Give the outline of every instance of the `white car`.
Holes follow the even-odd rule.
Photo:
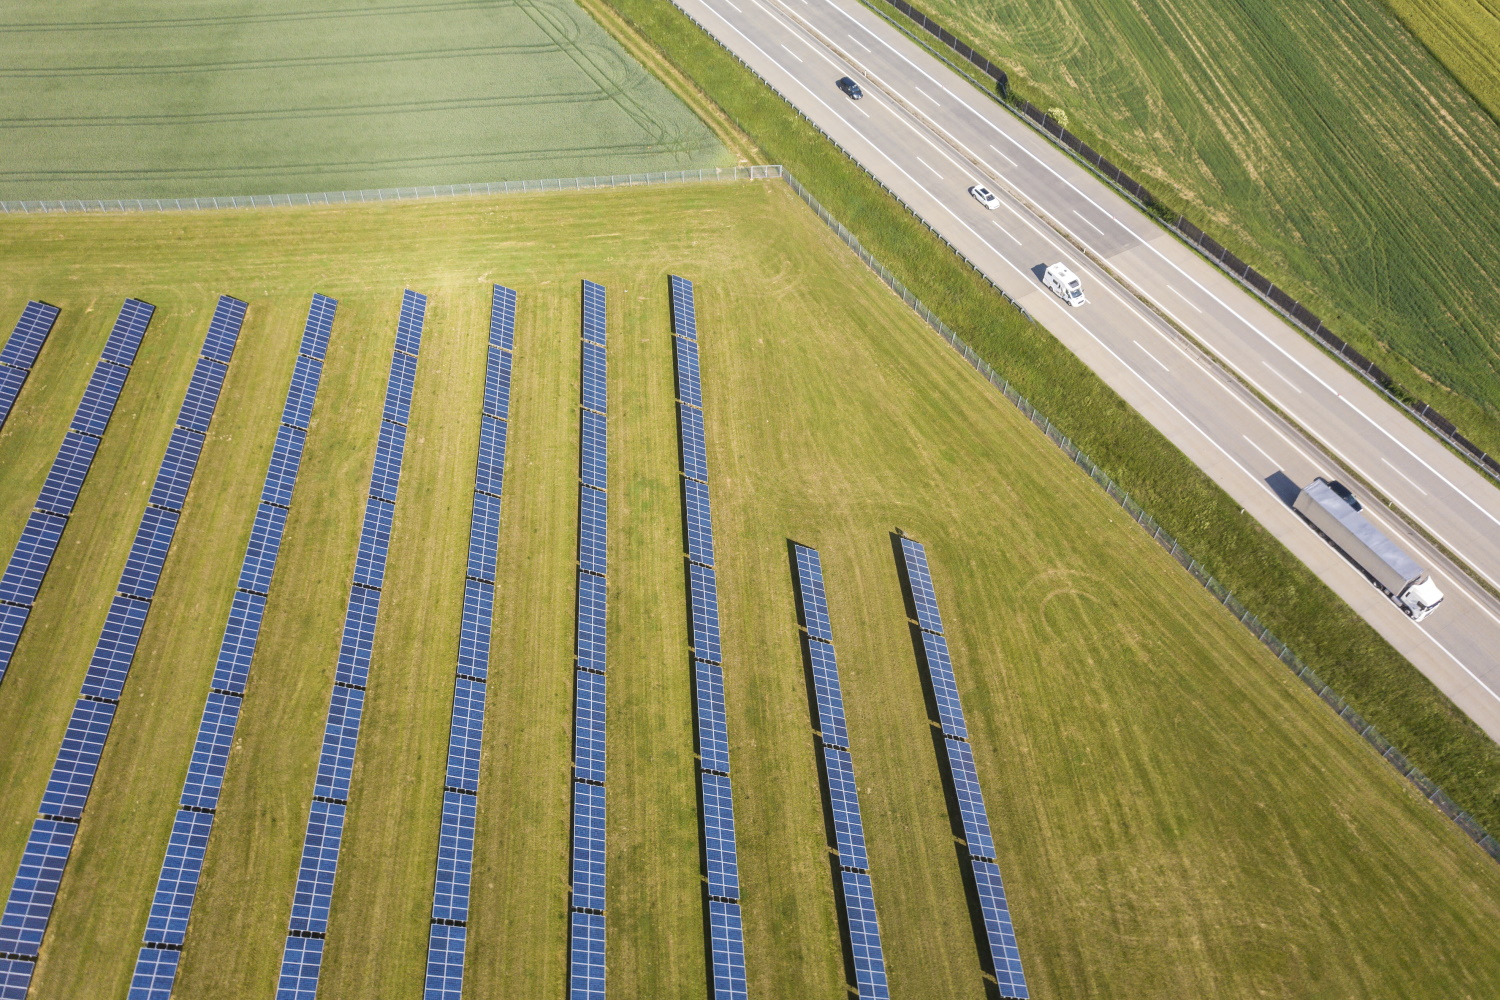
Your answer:
[[[999,199],[983,185],[976,185],[969,188],[969,193],[982,205],[988,209],[995,210],[999,208]]]
[[[1081,282],[1065,263],[1057,263],[1048,266],[1044,272],[1043,284],[1071,306],[1076,307],[1086,303],[1081,287]]]

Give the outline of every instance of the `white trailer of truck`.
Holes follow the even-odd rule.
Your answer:
[[[1404,612],[1415,621],[1421,622],[1443,601],[1443,595],[1421,566],[1358,511],[1351,500],[1343,499],[1323,478],[1317,478],[1299,492],[1292,507],[1335,547],[1360,569]]]

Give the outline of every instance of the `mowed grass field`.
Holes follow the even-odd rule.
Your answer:
[[[923,8],[1006,68],[1017,90],[1039,106],[1064,108],[1071,129],[1306,304],[1336,332],[1457,423],[1463,434],[1500,454],[1500,339],[1493,319],[1500,311],[1500,126],[1379,0],[1227,4],[1204,0],[1087,0],[1061,5],[1045,0],[935,0]]]
[[[124,998],[311,292],[340,300],[329,357],[175,996],[271,996],[278,969],[403,286],[431,296],[322,985],[323,997],[410,997],[422,990],[492,281],[518,288],[520,307],[466,984],[470,996],[527,999],[565,996],[580,277],[605,283],[610,299],[609,991],[618,998],[704,998],[706,989],[667,273],[697,281],[748,965],[753,996],[842,998],[847,994],[786,542],[793,538],[822,552],[893,994],[981,1000],[985,991],[890,537],[897,526],[927,544],[1034,997],[1487,997],[1500,990],[1500,870],[1355,738],[1074,467],[899,302],[778,183],[332,208],[0,221],[0,317],[44,296],[64,313],[0,441],[0,551],[9,553],[122,297],[140,295],[159,310],[0,698],[0,871],[11,877],[217,293],[248,300],[247,324],[80,833],[33,987],[36,998]]]
[[[147,198],[315,192],[728,166],[734,161],[709,129],[571,0],[375,0],[357,5],[321,0],[309,4],[280,0],[130,0],[102,3],[72,1],[45,6],[0,2],[0,80],[7,99],[0,121],[0,200]]]

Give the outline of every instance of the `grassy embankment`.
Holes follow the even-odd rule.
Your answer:
[[[401,287],[432,295],[322,991],[329,997],[397,997],[419,992],[434,864],[489,281],[521,291],[499,598],[478,837],[468,984],[476,995],[528,999],[561,993],[564,976],[573,557],[576,521],[577,278],[607,285],[611,298],[610,973],[612,995],[701,998],[705,994],[666,273],[698,280],[751,987],[758,996],[845,996],[786,540],[819,546],[827,572],[893,989],[911,997],[983,997],[953,841],[888,535],[897,525],[929,544],[1029,972],[1038,996],[1488,995],[1500,987],[1500,872],[1337,722],[1094,486],[891,296],[778,184],[223,214],[10,220],[0,227],[1,312],[43,295],[64,307],[59,328],[0,443],[0,520],[9,546],[116,304],[127,293],[162,307],[0,699],[0,869],[12,872],[213,299],[220,290],[244,295],[249,319],[64,885],[34,990],[37,997],[124,996],[310,291],[340,300],[324,383],[195,915],[177,995],[260,995],[273,988]]]

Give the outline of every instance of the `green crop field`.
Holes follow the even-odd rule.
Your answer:
[[[1384,0],[1394,12],[1492,115],[1500,119],[1500,6],[1492,0]]]
[[[1204,0],[1085,0],[1062,6],[1047,0],[933,0],[921,6],[1007,69],[1018,92],[1042,107],[1062,107],[1074,131],[1321,315],[1332,329],[1456,422],[1464,434],[1500,454],[1500,227],[1500,127],[1378,0],[1228,4]]]
[[[357,5],[321,0],[310,5],[287,0],[71,2],[44,5],[0,1],[0,79],[7,105],[0,117],[0,200],[166,197],[314,192],[714,167],[734,162],[712,132],[571,0],[383,0]]]
[[[564,995],[577,494],[579,278],[605,283],[610,297],[609,992],[647,1000],[706,996],[679,484],[666,275],[696,281],[751,995],[839,1000],[847,995],[787,550],[789,538],[821,549],[893,995],[928,1000],[986,996],[891,543],[897,527],[928,545],[1033,997],[1482,997],[1500,993],[1500,870],[1356,738],[1055,448],[896,299],[780,183],[762,183],[253,212],[0,219],[0,318],[40,296],[64,309],[0,442],[0,552],[9,553],[122,297],[141,296],[159,309],[0,696],[0,873],[11,877],[217,293],[248,300],[247,322],[59,896],[32,997],[124,999],[312,291],[340,300],[328,361],[175,994],[179,999],[271,995],[278,969],[403,286],[431,295],[320,996],[367,999],[421,994],[492,281],[520,291],[513,396],[466,980],[469,996],[531,1000]]]

